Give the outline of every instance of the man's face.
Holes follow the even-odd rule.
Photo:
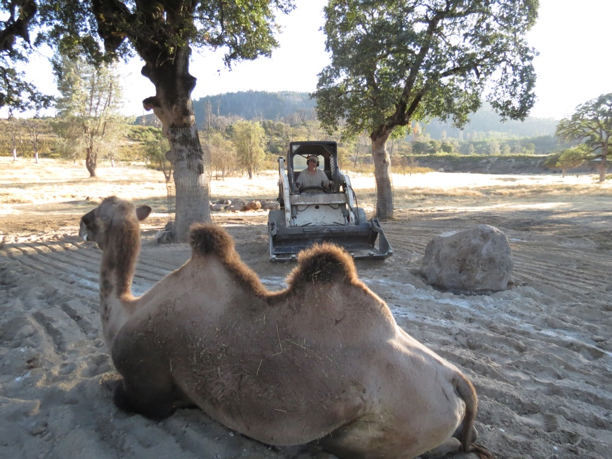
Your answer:
[[[316,168],[316,160],[312,159],[309,159],[307,163],[309,171],[313,172]]]

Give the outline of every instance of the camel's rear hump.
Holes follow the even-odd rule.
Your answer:
[[[196,224],[191,227],[189,242],[194,252],[200,255],[215,255],[221,258],[226,258],[235,252],[235,247],[234,242],[230,235],[222,228],[213,224]]]
[[[357,281],[357,274],[353,259],[345,250],[335,245],[328,243],[316,244],[309,248],[299,253],[298,257],[297,266],[290,274],[287,282],[294,287],[298,287],[305,284],[313,284],[314,282],[328,284],[345,281],[351,283]]]

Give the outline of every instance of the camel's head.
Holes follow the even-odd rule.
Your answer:
[[[79,236],[88,241],[95,241],[103,251],[108,244],[109,230],[112,226],[125,228],[125,222],[138,222],[147,218],[152,210],[151,207],[145,205],[137,208],[131,203],[113,196],[104,199],[98,207],[84,215],[80,221],[80,225]]]

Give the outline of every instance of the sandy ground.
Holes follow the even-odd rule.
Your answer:
[[[612,458],[612,188],[612,184],[598,185],[591,176],[506,176],[436,173],[395,178],[396,219],[383,225],[396,254],[385,262],[358,262],[359,277],[387,301],[402,328],[459,367],[473,380],[481,401],[478,424],[482,442],[500,458]],[[152,236],[167,223],[165,189],[162,174],[139,167],[99,168],[99,179],[88,179],[84,166],[46,160],[37,165],[28,160],[0,159],[0,458],[252,458],[331,457],[294,448],[272,448],[225,429],[198,410],[182,410],[161,423],[117,411],[105,382],[117,377],[104,345],[98,312],[98,277],[100,250],[77,239],[78,219],[102,197],[113,194],[153,205],[155,213],[143,228],[143,247],[133,289],[139,295],[190,256],[186,245],[158,246]],[[509,237],[515,265],[512,288],[504,292],[475,297],[435,291],[417,275],[425,248],[434,235],[479,224],[495,225]],[[280,288],[292,264],[270,264],[267,260],[266,212],[214,215],[235,238],[241,255],[271,289]],[[239,178],[211,182],[212,197],[275,199],[276,174],[264,173],[252,181]],[[371,177],[352,177],[361,203],[370,214],[374,199]]]

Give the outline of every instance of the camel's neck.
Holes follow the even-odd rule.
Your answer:
[[[131,259],[125,256],[103,256],[102,261],[102,267],[100,273],[100,295],[102,299],[109,298],[115,298],[120,299],[126,296],[131,296],[131,288],[134,269],[136,259]]]
[[[139,226],[137,222],[123,222],[116,227],[112,226],[108,229],[108,241],[103,253],[100,275],[100,292],[102,323],[107,339],[116,333],[129,313],[128,307],[132,298],[131,291],[132,279],[140,248],[140,237]]]

